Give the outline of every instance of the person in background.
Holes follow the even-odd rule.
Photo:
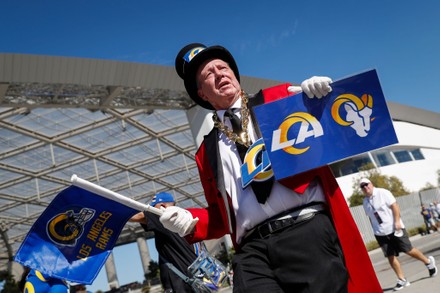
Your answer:
[[[403,252],[412,257],[424,263],[431,278],[437,275],[437,269],[435,260],[433,256],[426,257],[420,250],[412,246],[403,222],[400,215],[400,210],[395,198],[389,190],[382,188],[375,187],[371,181],[365,177],[360,180],[360,187],[364,195],[363,203],[363,207],[371,223],[375,237],[384,254],[398,278],[397,284],[394,288],[395,292],[411,285],[405,276],[398,259],[399,253]]]
[[[305,96],[297,99],[322,98],[331,91],[331,79],[327,77],[313,77],[304,81],[299,88],[285,84],[262,90],[255,95],[248,95],[241,87],[238,66],[229,51],[221,46],[208,47],[198,42],[183,47],[177,55],[175,65],[178,75],[182,78],[188,94],[200,106],[213,112],[214,128],[205,137],[196,154],[196,160],[208,207],[184,209],[177,207],[168,207],[160,218],[164,226],[193,242],[221,237],[230,233],[236,250],[233,260],[234,280],[233,292],[382,292],[361,237],[347,206],[345,199],[330,169],[326,166],[280,181],[275,180],[271,168],[261,168],[251,178],[249,185],[242,186],[243,168],[244,162],[255,162],[259,167],[268,160],[260,160],[266,151],[261,146],[261,137],[253,112],[255,106],[290,96],[303,90]],[[194,228],[190,226],[195,217],[200,218]]]
[[[436,202],[432,202],[429,204],[429,208],[431,211],[432,215],[435,222],[435,227],[436,225],[437,231],[438,231],[440,219],[440,215],[437,210],[436,207],[437,203]]]
[[[195,261],[196,255],[192,245],[188,243],[185,239],[163,227],[159,220],[159,216],[147,211],[135,214],[129,221],[140,223],[145,231],[153,231],[155,234],[155,244],[159,256],[160,278],[165,293],[178,292],[193,292],[192,288],[189,284],[185,283],[183,279],[170,269],[167,263],[171,264],[186,276],[188,267]],[[174,198],[170,193],[160,192],[154,196],[150,205],[159,209],[175,206],[175,202]]]
[[[421,210],[420,214],[423,216],[424,220],[427,230],[427,234],[431,234],[431,230],[437,232],[438,230],[437,226],[432,209],[424,204],[421,205]]]

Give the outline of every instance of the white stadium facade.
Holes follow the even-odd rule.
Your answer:
[[[416,192],[428,186],[438,186],[438,182],[440,166],[440,113],[432,112],[399,104],[388,102],[388,107],[392,118],[395,131],[399,142],[394,145],[360,155],[335,163],[331,165],[333,171],[339,183],[346,198],[351,196],[353,189],[352,190],[353,179],[359,178],[358,170],[361,166],[368,163],[372,163],[384,175],[395,176],[402,180],[403,184],[412,192]]]
[[[148,202],[156,192],[165,191],[172,192],[181,207],[202,207],[206,205],[194,158],[195,151],[203,136],[212,126],[208,112],[195,105],[187,95],[182,82],[175,72],[174,67],[93,59],[15,54],[0,54],[0,271],[14,270],[13,257],[34,222],[59,191],[70,185],[70,179],[73,174],[98,184],[142,203]],[[366,163],[373,163],[383,174],[397,176],[410,191],[417,191],[429,184],[437,187],[437,172],[440,168],[440,114],[391,102],[387,102],[398,138],[399,143],[388,147],[336,162],[331,166],[346,198],[351,197],[353,180],[358,176],[359,167]],[[154,236],[143,231],[138,225],[126,224],[118,240],[118,245],[137,241],[143,260],[144,272],[148,270],[149,256],[144,239]],[[242,76],[242,87],[251,93],[281,82]],[[110,283],[118,281],[111,266],[106,264],[107,274]]]

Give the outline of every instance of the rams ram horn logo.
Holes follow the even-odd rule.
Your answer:
[[[367,136],[370,131],[371,127],[370,122],[375,119],[371,117],[373,110],[373,97],[368,94],[363,94],[360,98],[352,94],[342,94],[336,98],[332,105],[331,114],[335,122],[342,126],[350,126],[356,133],[359,137],[363,137]],[[345,116],[341,117],[340,113],[340,109],[342,105],[345,111]]]
[[[84,230],[84,225],[95,215],[95,210],[87,208],[83,208],[78,212],[76,213],[72,210],[68,210],[53,217],[47,224],[47,234],[52,241],[57,244],[71,246],[75,246],[78,238],[80,238]]]

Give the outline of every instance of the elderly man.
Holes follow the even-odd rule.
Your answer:
[[[361,238],[336,181],[328,167],[324,167],[280,181],[274,180],[273,172],[266,168],[254,176],[251,183],[243,187],[242,182],[243,162],[250,159],[260,165],[263,150],[258,152],[254,148],[261,136],[252,111],[254,106],[289,96],[298,91],[288,83],[262,91],[250,97],[241,87],[239,71],[236,62],[228,50],[220,46],[207,47],[202,44],[196,43],[185,46],[176,57],[176,71],[183,80],[189,96],[202,107],[213,110],[214,128],[204,139],[196,155],[200,176],[208,206],[206,209],[194,209],[167,208],[160,219],[164,226],[194,242],[206,239],[218,238],[230,233],[236,249],[233,261],[234,277],[234,292],[382,292]],[[331,79],[326,77],[314,77],[303,82],[300,87],[309,98],[321,98],[331,91]],[[194,216],[200,219],[194,228],[190,225]]]

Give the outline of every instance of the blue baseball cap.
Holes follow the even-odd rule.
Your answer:
[[[173,197],[170,193],[162,192],[158,193],[153,197],[153,198],[150,204],[151,206],[155,206],[156,204],[161,203],[169,202],[174,203],[175,201]]]

